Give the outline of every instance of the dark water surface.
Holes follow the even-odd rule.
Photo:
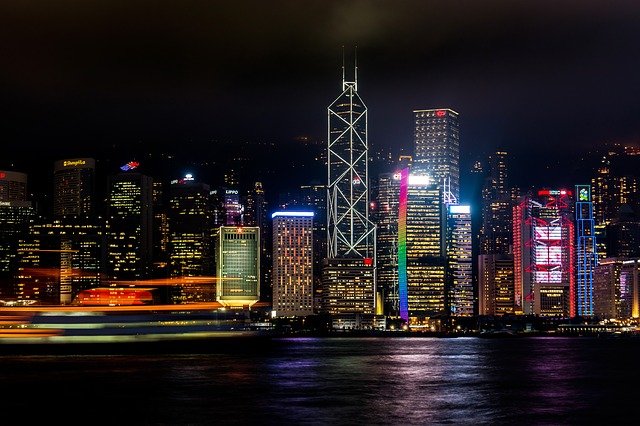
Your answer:
[[[638,424],[640,417],[640,341],[587,338],[531,338],[487,339],[471,338],[311,338],[276,339],[256,346],[249,343],[215,348],[195,354],[61,355],[0,355],[0,424],[31,424],[41,420],[79,424],[356,424],[361,425],[400,424]]]

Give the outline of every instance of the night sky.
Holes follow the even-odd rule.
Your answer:
[[[43,1],[7,0],[0,3],[0,77],[2,164],[23,164],[26,155],[95,155],[91,150],[112,144],[141,144],[158,149],[175,147],[202,155],[216,155],[216,140],[271,141],[277,144],[305,135],[315,139],[326,140],[326,108],[340,92],[342,45],[348,53],[358,45],[359,91],[369,109],[369,147],[384,146],[396,151],[412,149],[412,110],[446,106],[461,113],[461,160],[463,169],[500,146],[512,154],[512,175],[516,183],[533,182],[548,186],[569,178],[582,152],[607,142],[640,142],[640,2],[636,1],[319,1]]]

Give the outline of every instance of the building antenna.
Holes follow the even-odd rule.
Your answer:
[[[342,47],[342,85],[343,89],[341,90],[344,90],[345,84],[345,53],[344,44]]]
[[[357,91],[357,77],[358,73],[357,58],[357,45],[355,46],[354,65],[354,75],[355,91]]]

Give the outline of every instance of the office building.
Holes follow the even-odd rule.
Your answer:
[[[412,173],[417,174],[427,174],[440,186],[447,181],[451,192],[456,199],[460,199],[460,168],[459,164],[460,146],[459,114],[451,109],[434,109],[414,110],[414,151]]]
[[[358,92],[357,71],[356,65],[353,81],[346,81],[343,70],[342,92],[328,108],[328,166],[327,207],[328,257],[323,274],[323,300],[329,313],[343,312],[353,314],[376,313],[376,291],[375,256],[376,228],[369,218],[368,140],[367,135],[367,109]],[[352,278],[349,283],[343,279],[348,276]],[[358,298],[356,303],[354,297]]]
[[[273,228],[273,306],[276,316],[304,316],[313,314],[313,219],[314,213],[310,211],[281,211],[272,214]]]
[[[515,308],[514,269],[513,255],[503,254],[486,254],[479,255],[478,292],[478,311],[479,315],[491,315],[489,316],[515,314]]]
[[[374,219],[377,229],[377,241],[376,245],[377,255],[377,287],[382,294],[384,306],[383,311],[386,315],[399,316],[398,273],[398,216],[399,206],[400,172],[395,173],[384,173],[379,175],[375,191],[375,214]]]
[[[77,158],[73,159],[58,160],[54,164],[54,196],[53,200],[54,214],[54,218],[65,218],[84,219],[91,218],[95,212],[95,160],[91,158]]]
[[[192,175],[188,175],[185,179],[173,180],[169,188],[168,199],[169,245],[169,268],[171,277],[209,276],[213,274],[213,259],[210,203],[209,199],[210,189],[209,185],[195,181]]]
[[[575,228],[572,213],[571,190],[539,190],[535,199],[530,195],[523,197],[514,208],[513,224],[514,242],[514,270],[516,311],[528,315],[569,317],[575,303],[571,297],[575,292]]]
[[[152,178],[137,172],[129,171],[110,176],[108,185],[109,191],[106,229],[107,243],[107,274],[110,279],[118,279],[133,280],[149,278],[152,265],[152,257],[153,213],[152,209],[153,197]]]
[[[593,210],[593,205],[591,197],[591,189],[590,185],[576,185],[576,201],[575,208],[577,245],[576,243],[576,279],[575,294],[570,295],[575,302],[575,308],[570,313],[571,316],[594,316],[593,293],[593,288],[594,272],[598,262],[594,215]]]
[[[217,271],[217,279],[216,300],[227,307],[244,307],[252,305],[260,299],[260,257],[259,253],[260,243],[260,231],[259,227],[222,226],[218,232]]]
[[[402,169],[399,200],[398,239],[399,299],[400,316],[411,324],[418,325],[433,317],[446,315],[446,297],[445,274],[446,265],[445,252],[445,217],[442,190],[436,182],[432,182],[427,175],[410,175],[408,169]]]
[[[0,202],[21,201],[27,201],[27,175],[23,173],[11,171],[6,171],[0,170]]]
[[[447,265],[445,281],[447,296],[446,304],[448,312],[454,316],[474,316],[474,293],[472,277],[472,240],[471,217],[471,207],[467,205],[447,205],[446,242],[446,259]]]

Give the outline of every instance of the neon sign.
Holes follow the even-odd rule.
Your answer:
[[[127,171],[135,169],[140,165],[140,163],[136,161],[131,161],[120,167],[121,170],[123,171]]]
[[[83,165],[87,164],[85,160],[77,159],[79,160],[64,160],[63,165],[63,167],[71,167],[76,166]]]
[[[437,110],[436,112],[436,116],[439,117],[444,117],[446,115],[446,111],[444,110]]]

